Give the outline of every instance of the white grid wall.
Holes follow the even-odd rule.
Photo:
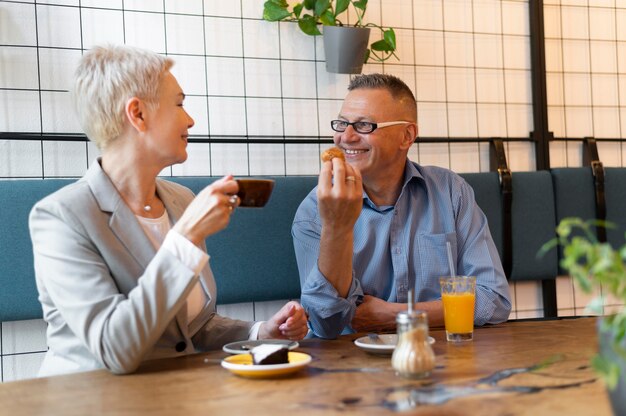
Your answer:
[[[98,43],[127,43],[171,56],[176,62],[173,71],[188,96],[185,105],[197,123],[189,133],[204,137],[242,138],[242,144],[189,144],[189,161],[166,170],[163,175],[307,175],[319,173],[319,153],[326,144],[254,144],[245,142],[248,137],[288,139],[331,138],[329,121],[337,116],[350,76],[325,72],[322,39],[304,36],[294,23],[271,23],[261,20],[264,0],[68,0],[20,1],[0,0],[0,132],[81,133],[72,111],[68,93],[75,65],[84,50]],[[363,73],[382,72],[398,75],[412,88],[417,98],[420,136],[434,138],[527,137],[533,128],[530,78],[528,0],[383,0],[370,0],[366,20],[396,28],[399,60],[365,64]],[[0,178],[80,177],[98,152],[93,145],[79,142],[8,141],[0,141]],[[46,346],[42,321],[2,322],[0,350],[3,381],[34,376]],[[488,143],[420,143],[418,139],[409,156],[423,165],[439,165],[463,173],[489,170]],[[534,282],[521,282],[511,285],[514,307],[511,319],[542,316],[541,286]],[[220,305],[220,313],[243,319],[263,319],[271,315],[282,302]],[[507,157],[512,171],[535,170],[534,147],[528,142],[506,142]],[[557,281],[560,314],[580,313],[581,304],[568,278]]]
[[[556,138],[572,138],[597,137],[599,157],[605,166],[626,166],[626,143],[606,139],[620,139],[626,137],[626,1],[620,0],[545,0],[544,5],[547,91],[548,95],[548,114],[550,127]],[[555,141],[550,146],[551,166],[580,166],[582,158],[582,144],[578,142]]]
[[[350,76],[326,73],[321,39],[303,35],[294,22],[271,23],[261,20],[263,0],[207,1],[56,0],[43,2],[1,1],[2,17],[0,32],[0,58],[4,67],[0,77],[0,131],[58,133],[81,133],[68,98],[73,69],[83,50],[102,43],[124,43],[146,48],[172,56],[177,61],[173,69],[188,97],[186,106],[196,121],[191,135],[239,138],[258,136],[270,138],[331,137],[329,122],[338,113]],[[527,137],[532,127],[527,1],[511,0],[418,0],[386,0],[384,11],[380,0],[369,3],[366,19],[396,28],[399,59],[385,64],[367,63],[363,72],[386,72],[402,77],[417,96],[421,137]],[[193,144],[188,162],[171,170],[173,174],[192,175],[297,175],[318,173],[320,144],[243,144]],[[80,176],[97,152],[83,143],[45,142],[3,142],[0,177],[31,177]],[[488,171],[488,144],[416,144],[410,156],[421,163],[445,166],[459,172]],[[532,146],[528,143],[513,143],[508,145],[515,156],[510,158],[513,171],[534,169]]]

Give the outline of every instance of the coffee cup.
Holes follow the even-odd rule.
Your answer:
[[[240,199],[240,207],[263,207],[269,201],[274,185],[275,181],[270,179],[244,178],[246,179],[236,179],[239,186],[239,190],[237,195]]]

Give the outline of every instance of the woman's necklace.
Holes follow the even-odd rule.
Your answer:
[[[152,196],[146,205],[144,205],[143,210],[147,212],[150,212],[152,209],[151,204],[153,201],[156,195],[157,194],[153,194]]]

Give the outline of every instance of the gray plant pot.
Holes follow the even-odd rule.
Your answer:
[[[370,28],[339,26],[324,26],[323,31],[324,45],[324,49],[326,60],[326,71],[333,73],[361,73],[362,68],[365,58],[366,51],[369,43]]]
[[[598,326],[599,346],[600,354],[605,357],[616,363],[620,366],[620,375],[618,384],[614,390],[607,389],[614,415],[623,416],[621,415],[626,415],[626,361],[617,355],[612,346],[612,334],[608,332],[604,332],[599,324]]]

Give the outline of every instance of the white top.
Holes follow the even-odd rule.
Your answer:
[[[155,219],[136,216],[140,224],[157,251],[161,244],[197,274],[199,274],[201,270],[209,260],[209,256],[201,250],[196,247],[188,240],[175,232],[170,233],[171,226],[167,210],[164,210],[164,214],[160,217]],[[205,291],[199,280],[190,293],[187,298],[187,314],[188,322],[192,322],[194,318],[198,316],[208,299]]]
[[[141,226],[157,251],[161,245],[169,251],[198,275],[211,257],[177,232],[171,229],[171,224],[166,209],[161,217],[155,219],[136,216]],[[207,302],[208,298],[204,289],[199,281],[194,287],[188,296],[186,301],[187,305],[187,317],[190,324],[199,314]],[[250,330],[249,339],[255,341],[258,337],[258,332],[263,321],[254,324]]]

